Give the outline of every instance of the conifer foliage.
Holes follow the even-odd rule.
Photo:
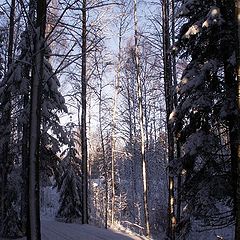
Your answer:
[[[31,0],[25,7],[26,11],[23,28],[19,29],[20,35],[14,41],[16,48],[11,64],[3,73],[3,77],[0,83],[0,130],[2,133],[0,139],[0,151],[4,151],[4,143],[6,146],[6,135],[9,135],[8,146],[8,158],[1,160],[1,167],[0,172],[2,172],[1,180],[4,179],[1,189],[2,193],[2,212],[1,216],[3,225],[2,230],[2,235],[9,237],[20,235],[20,226],[21,224],[24,235],[29,227],[27,223],[27,210],[29,201],[34,201],[37,203],[40,199],[29,199],[29,190],[27,186],[30,182],[28,178],[29,174],[29,155],[30,145],[33,144],[29,137],[30,123],[30,109],[35,115],[36,111],[31,107],[36,107],[36,102],[31,102],[33,95],[36,96],[32,91],[34,85],[33,82],[37,77],[41,84],[41,92],[39,92],[38,107],[42,111],[37,113],[37,117],[31,119],[39,122],[39,136],[37,145],[41,144],[43,148],[48,146],[55,155],[59,151],[61,143],[66,142],[66,135],[61,127],[58,115],[61,112],[67,112],[64,99],[62,95],[59,91],[60,83],[50,63],[49,57],[50,49],[49,45],[44,39],[44,35],[45,21],[41,17],[45,16],[44,1],[39,4],[35,1]],[[13,183],[7,180],[16,170],[21,171],[21,178],[19,179],[22,188],[15,189],[11,186]],[[36,46],[41,47],[41,61],[36,64]],[[8,195],[7,193],[10,189],[14,189],[15,196],[7,199]],[[42,35],[38,37],[37,24],[41,25]],[[39,145],[37,152],[41,151]],[[36,71],[40,71],[35,76]],[[21,206],[18,205],[21,200]],[[40,11],[43,11],[41,16]],[[39,174],[37,169],[37,175]]]
[[[180,82],[177,88],[178,96],[178,106],[174,114],[176,118],[174,122],[174,126],[175,134],[182,147],[182,157],[174,161],[175,168],[177,172],[184,173],[184,180],[181,192],[183,200],[186,205],[186,210],[182,215],[182,224],[191,228],[191,221],[190,216],[195,219],[203,221],[205,226],[225,226],[231,224],[234,220],[234,211],[229,215],[230,209],[234,210],[233,201],[235,184],[233,162],[236,161],[236,153],[234,149],[234,136],[236,136],[237,123],[232,119],[237,119],[239,114],[236,103],[236,78],[235,74],[236,54],[236,46],[234,14],[234,1],[195,1],[190,0],[183,1],[179,12],[179,17],[183,18],[187,21],[181,28],[179,36],[179,40],[176,46],[182,58],[189,60],[189,63],[184,71]],[[230,139],[229,143],[226,139]]]
[[[94,224],[108,228],[119,226],[147,236],[150,239],[196,239],[196,232],[211,229],[211,240],[215,229],[235,228],[235,240],[240,239],[240,60],[239,52],[240,24],[235,13],[240,10],[240,0],[166,0],[152,1],[122,0],[79,0],[68,1],[52,0],[0,0],[0,239],[17,238],[40,240],[42,234],[46,235],[40,216],[55,217],[57,221],[71,223]],[[67,103],[77,124],[71,120],[66,124]],[[118,43],[118,50],[114,44],[116,39]],[[64,84],[64,90],[59,84]],[[175,40],[175,31],[178,35]]]
[[[69,127],[70,127],[69,132],[70,142],[67,149],[61,154],[65,157],[61,160],[62,175],[60,181],[59,187],[60,193],[60,206],[56,217],[61,219],[66,222],[81,222],[82,212],[81,187],[82,188],[80,167],[80,160],[78,156],[78,152],[75,145],[76,141],[75,142],[72,129],[74,124],[70,122]]]

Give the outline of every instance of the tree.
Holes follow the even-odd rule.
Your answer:
[[[103,118],[104,110],[105,100],[103,95],[104,87],[109,86],[104,84],[103,79],[104,74],[108,65],[108,63],[104,61],[105,60],[102,55],[102,52],[99,57],[103,60],[97,60],[96,61],[97,69],[99,81],[99,105],[98,109],[99,119],[99,126],[100,136],[101,148],[104,173],[105,183],[105,215],[104,220],[105,224],[104,225],[106,229],[108,226],[108,206],[109,196],[108,198],[109,192],[108,181],[109,177],[108,164],[106,150],[104,135],[104,121],[103,123],[104,116]],[[112,190],[113,194],[112,195],[112,206],[114,206],[114,202],[115,196],[114,190]],[[116,210],[112,208],[112,212],[111,213],[113,217],[114,215],[114,211]],[[114,189],[114,185],[111,185],[112,189]],[[114,181],[114,178],[112,178],[112,181]],[[112,167],[113,169],[113,164]]]
[[[70,128],[69,133],[70,141],[67,149],[64,150],[62,154],[65,157],[61,161],[62,175],[60,179],[60,183],[58,187],[60,191],[60,198],[59,200],[60,204],[56,218],[62,218],[65,222],[70,222],[79,221],[82,217],[82,200],[81,195],[82,187],[80,167],[80,159],[78,158],[78,154],[77,150],[75,146],[75,142],[73,128],[73,124],[74,123],[70,122],[68,127]]]
[[[234,181],[238,182],[236,184],[236,190],[235,195],[236,193],[236,215],[235,234],[235,239],[236,239],[240,238],[240,190],[240,167],[239,163],[240,159],[239,154],[240,131],[239,122],[239,118],[236,120],[238,121],[237,138],[237,148],[238,156],[236,160],[237,162],[237,179]],[[240,74],[240,18],[239,20],[240,12],[240,1],[236,0],[238,1],[235,1],[235,19],[237,28],[236,45],[236,66],[237,72],[236,70],[237,76],[237,84],[236,88],[237,92],[236,97],[237,95],[237,102],[238,112],[240,108],[239,94]]]
[[[0,233],[2,238],[18,238],[18,237],[22,236],[21,225],[17,207],[18,206],[17,201],[18,197],[17,196],[17,192],[16,185],[12,184],[13,183],[17,183],[12,179],[8,177],[8,187],[8,191],[6,195],[7,200],[5,204],[6,209],[5,216],[5,217],[2,223],[2,228]],[[16,176],[12,175],[12,178],[15,177],[16,179]]]
[[[2,113],[1,120],[1,125],[2,125],[4,129],[2,134],[4,137],[4,141],[1,145],[1,154],[3,158],[2,161],[2,166],[1,197],[1,218],[2,222],[6,222],[5,218],[7,209],[5,207],[7,199],[6,197],[8,182],[9,167],[6,167],[12,165],[11,161],[10,150],[11,127],[11,125],[9,124],[11,116],[11,93],[9,90],[8,86],[6,86],[5,90],[6,91],[2,93],[2,103],[1,103],[3,110],[4,108],[4,113]],[[14,31],[15,9],[15,0],[12,0],[11,3],[10,11],[9,26],[8,43],[7,58],[7,71],[10,70],[13,58]],[[6,79],[8,76],[5,75],[4,78]]]
[[[82,91],[81,96],[82,104],[81,125],[81,137],[82,159],[82,172],[83,178],[82,183],[83,205],[83,216],[82,214],[83,220],[83,224],[87,224],[88,222],[88,183],[87,154],[88,154],[87,149],[87,132],[86,134],[87,128],[86,121],[87,121],[86,117],[87,109],[86,100],[87,94],[86,96],[87,82],[86,67],[87,61],[86,57],[87,51],[87,25],[86,27],[87,21],[87,17],[86,0],[83,0],[82,3],[82,47],[81,51],[82,55],[82,63],[81,61],[82,67],[81,79]]]
[[[176,135],[182,146],[184,155],[178,159],[178,172],[185,172],[184,181],[182,190],[182,194],[186,202],[191,202],[191,206],[188,210],[192,216],[197,219],[201,219],[207,225],[221,224],[222,226],[230,224],[234,219],[236,203],[236,196],[237,162],[239,158],[237,150],[238,142],[238,120],[239,112],[236,101],[237,97],[236,89],[237,83],[234,71],[235,67],[235,48],[236,44],[234,14],[234,5],[233,1],[225,2],[218,1],[214,2],[204,2],[196,1],[193,5],[189,0],[181,4],[180,17],[186,17],[188,21],[183,25],[180,31],[180,38],[177,45],[182,57],[186,58],[191,57],[188,65],[183,74],[182,79],[178,86],[177,90],[179,95],[177,111],[173,115],[176,119],[174,128]],[[217,204],[222,204],[226,209],[233,208],[233,215],[229,215],[218,208]],[[216,194],[217,189],[224,189],[224,194]],[[229,136],[230,141],[225,146],[224,139]],[[220,221],[219,216],[225,215],[224,221]],[[230,152],[231,156],[231,162],[227,157]],[[234,204],[228,204],[232,198]],[[208,185],[203,184],[208,178]],[[205,217],[201,217],[201,212],[204,212]],[[187,222],[185,217],[181,222]],[[208,148],[204,143],[208,141]],[[204,194],[205,198],[198,198]],[[188,223],[191,225],[190,217]],[[173,164],[177,164],[175,160]],[[213,191],[215,195],[212,196]]]
[[[112,225],[114,224],[115,204],[115,169],[116,161],[115,157],[116,153],[116,143],[117,113],[117,109],[118,101],[120,90],[120,79],[121,73],[122,51],[122,38],[125,32],[128,25],[129,12],[128,14],[127,9],[127,8],[129,4],[128,2],[124,3],[124,2],[120,3],[122,4],[120,11],[120,19],[118,33],[119,34],[118,39],[118,54],[117,61],[116,74],[114,86],[114,95],[112,111],[112,132],[111,136],[112,150],[111,156],[112,162],[111,164],[112,168],[112,173],[111,171],[112,179],[111,177],[112,184],[111,188],[112,192],[112,200],[111,217],[111,221]]]
[[[88,87],[90,85],[89,81],[91,76],[95,74],[96,66],[92,66],[90,69],[90,59],[91,53],[96,50],[98,46],[102,41],[103,37],[97,34],[102,31],[101,27],[95,27],[99,25],[95,23],[98,21],[102,22],[100,18],[88,24],[87,14],[95,9],[101,8],[103,6],[107,6],[109,2],[101,1],[95,1],[88,3],[84,0],[80,4],[81,8],[75,8],[75,10],[81,9],[82,14],[81,23],[81,34],[77,36],[77,40],[80,36],[81,40],[76,42],[79,44],[81,55],[81,62],[80,66],[76,65],[78,66],[81,72],[80,81],[79,80],[78,73],[71,74],[76,76],[72,78],[78,78],[73,85],[77,86],[77,90],[78,91],[74,90],[76,97],[80,92],[81,100],[81,132],[82,164],[82,173],[83,179],[82,183],[83,203],[83,223],[88,224],[88,153],[87,146],[88,148],[87,139],[87,109]],[[76,35],[72,38],[76,39]],[[92,29],[90,25],[94,26]]]
[[[173,110],[173,102],[172,85],[173,87],[172,78],[172,72],[171,63],[170,48],[169,13],[169,1],[163,1],[162,6],[163,36],[163,40],[164,72],[164,85],[165,91],[166,113],[166,123],[167,127],[168,145],[168,162],[169,164],[173,161],[174,157],[174,137],[172,132],[172,128],[170,122],[170,115]],[[169,181],[168,186],[169,190],[168,205],[168,235],[171,239],[175,239],[175,211],[174,200],[175,202],[174,193],[174,178],[172,174],[172,170],[169,166]]]
[[[31,88],[30,103],[31,101],[30,112],[30,119],[29,142],[29,197],[29,209],[30,233],[28,238],[33,240],[41,239],[40,213],[39,204],[39,167],[40,145],[40,136],[41,114],[41,107],[42,109],[41,98],[43,89],[44,67],[44,56],[45,44],[44,44],[46,24],[46,9],[47,5],[46,1],[42,0],[37,2],[36,10],[37,14],[36,24],[34,30],[35,36],[34,36],[33,63]]]
[[[148,196],[147,175],[147,162],[146,158],[145,147],[146,135],[144,127],[145,121],[143,109],[142,88],[141,84],[142,85],[140,77],[139,58],[139,48],[138,44],[139,38],[138,28],[137,15],[137,1],[135,0],[134,3],[134,22],[135,30],[134,34],[135,42],[135,67],[136,75],[137,89],[137,93],[139,109],[140,128],[141,134],[141,155],[142,165],[143,185],[143,194],[144,210],[144,214],[145,228],[147,237],[150,237],[149,216],[148,207]]]
[[[11,67],[7,72],[2,86],[1,86],[3,93],[10,91],[11,93],[11,97],[10,101],[13,106],[11,110],[11,117],[9,126],[12,126],[11,133],[13,141],[11,141],[10,150],[12,154],[13,163],[18,161],[21,163],[22,171],[21,207],[22,231],[25,233],[29,225],[28,222],[27,212],[29,195],[28,187],[29,151],[29,134],[30,98],[31,82],[33,70],[32,69],[34,56],[33,49],[28,46],[34,46],[36,34],[36,32],[34,27],[36,23],[35,12],[36,14],[36,6],[34,1],[29,1],[29,10],[21,1],[21,6],[22,10],[26,10],[26,20],[23,31],[20,28],[21,34],[20,38],[14,39],[17,43],[17,53],[12,63]],[[48,145],[55,154],[58,150],[59,151],[59,144],[66,141],[65,135],[59,123],[58,113],[61,111],[67,111],[67,110],[64,104],[64,99],[58,89],[60,84],[52,67],[50,64],[49,59],[50,48],[44,40],[42,52],[44,50],[43,71],[43,77],[42,81],[43,89],[40,98],[42,112],[40,122],[41,129],[40,134],[42,148]],[[18,166],[11,165],[14,171]],[[18,196],[20,192],[18,189]]]

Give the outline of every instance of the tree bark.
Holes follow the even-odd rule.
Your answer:
[[[30,167],[29,158],[29,122],[28,120],[23,124],[22,131],[22,187],[21,208],[21,213],[22,229],[23,233],[26,233],[27,238],[30,239],[30,226],[29,213],[28,215],[29,209],[29,165]],[[34,23],[35,15],[35,5],[34,0],[30,0],[29,5],[29,16],[27,26],[28,30],[30,31],[28,35],[30,45],[33,45],[33,29],[31,28],[31,24]],[[26,109],[29,103],[30,97],[30,87],[29,85],[28,92],[23,97],[23,109]],[[25,76],[27,79],[31,79],[30,73],[31,67],[29,64],[24,64],[23,67],[25,68],[24,71]]]
[[[102,152],[104,168],[105,180],[105,201],[104,218],[104,226],[107,230],[108,226],[108,173],[107,164],[106,153],[105,149],[103,132],[102,115],[102,105],[103,101],[102,96],[103,86],[102,81],[103,81],[102,77],[102,73],[99,77],[100,79],[100,84],[99,101],[99,124],[100,136]],[[98,66],[97,67],[98,69]]]
[[[135,140],[134,140],[136,124],[134,124],[134,122],[133,118],[135,118],[135,117],[132,111],[133,111],[131,102],[131,98],[134,94],[134,93],[130,91],[134,91],[130,84],[128,80],[127,87],[127,100],[129,115],[129,141],[130,145],[131,163],[131,169],[132,185],[132,189],[133,209],[133,214],[134,222],[136,222],[137,211],[136,207],[137,199],[136,178],[136,164],[135,160],[136,156],[136,147]],[[137,221],[138,223],[140,222],[138,221]]]
[[[114,89],[115,87],[114,94],[114,99],[112,113],[112,125],[111,144],[111,157],[112,161],[111,165],[112,167],[111,171],[112,179],[112,202],[111,221],[112,225],[114,224],[115,204],[115,165],[116,159],[115,161],[116,145],[116,123],[117,105],[117,101],[119,93],[120,73],[121,68],[121,64],[122,38],[122,21],[120,22],[119,33],[118,52],[118,58],[117,71],[115,84]]]
[[[235,146],[236,150],[236,158],[231,160],[236,162],[236,164],[234,164],[236,168],[236,179],[233,180],[236,181],[236,189],[234,193],[235,195],[235,205],[236,215],[235,234],[235,238],[236,240],[240,239],[240,123],[239,125],[240,118],[238,114],[237,125],[237,133]],[[237,29],[236,40],[236,55],[237,59],[236,64],[237,81],[236,92],[236,98],[237,103],[238,113],[239,115],[240,109],[240,0],[235,0],[235,17]]]
[[[87,43],[86,18],[86,0],[83,0],[82,5],[82,68],[81,79],[82,93],[81,97],[82,103],[81,126],[81,136],[82,158],[82,171],[83,177],[82,181],[83,207],[82,224],[88,224],[88,167],[87,169],[88,162],[87,157],[88,159],[87,150],[87,136],[86,132],[87,128],[86,123],[86,107],[86,90],[87,86],[86,67],[86,61]]]
[[[44,75],[44,43],[46,24],[46,9],[47,5],[46,0],[38,0],[37,3],[37,17],[35,30],[34,49],[32,75],[32,80],[30,100],[31,101],[30,114],[30,122],[29,145],[29,207],[30,233],[30,237],[27,239],[36,240],[41,240],[40,212],[39,201],[39,169],[40,147],[40,134],[41,112],[42,90],[42,86]]]
[[[138,30],[137,9],[137,0],[134,0],[134,16],[135,36],[134,34],[135,42],[135,67],[136,73],[137,91],[139,110],[140,129],[141,135],[141,156],[142,166],[143,186],[143,190],[144,216],[145,230],[147,238],[150,238],[149,214],[148,209],[148,192],[147,173],[147,162],[146,158],[145,147],[146,135],[144,125],[145,123],[143,105],[143,100],[142,93],[143,93],[141,80],[140,77],[139,55],[139,48],[138,44],[139,38]]]
[[[169,54],[170,46],[169,21],[169,0],[163,0],[162,7],[163,34],[163,43],[164,77],[164,85],[165,93],[166,113],[167,132],[168,140],[168,164],[172,161],[174,157],[174,139],[171,125],[169,121],[169,117],[173,109],[172,85],[172,78],[171,61],[170,52]],[[169,184],[168,189],[169,193],[168,202],[168,236],[171,240],[175,240],[175,222],[174,199],[174,178],[171,173],[171,169],[169,167],[169,180],[168,178]]]
[[[177,179],[177,194],[176,213],[176,224],[178,224],[180,222],[181,218],[181,191],[182,179],[181,174],[178,174]],[[175,11],[175,1],[173,0],[171,0],[171,32],[172,46],[176,45],[175,44]],[[172,77],[174,89],[176,89],[177,85],[177,78],[176,61],[176,57],[174,52],[172,55],[171,61],[172,65]],[[179,142],[175,137],[174,141],[176,152],[176,158],[180,158],[181,152],[181,147]],[[177,95],[176,91],[173,95],[173,105],[176,110],[178,103],[177,97]],[[176,234],[180,234],[180,230],[179,228]]]
[[[28,122],[23,124],[22,133],[22,182],[22,188],[21,207],[21,212],[22,230],[24,234],[26,232],[27,235],[29,235],[29,220],[27,214],[28,216],[29,199],[28,195],[29,191],[28,185],[29,179],[28,181],[29,171],[29,126]],[[24,99],[24,106],[22,107],[26,108],[29,102],[29,96],[25,94]]]

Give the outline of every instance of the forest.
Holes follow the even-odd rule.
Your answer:
[[[43,240],[138,240],[240,240],[240,0],[0,0],[0,239]]]

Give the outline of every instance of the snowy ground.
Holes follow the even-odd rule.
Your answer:
[[[126,235],[126,234],[118,232],[112,230],[108,230],[100,228],[95,227],[90,225],[70,224],[63,223],[50,220],[42,220],[42,240],[139,240],[144,239],[136,236],[134,236]],[[24,240],[24,238],[20,239]],[[2,239],[5,240],[7,239]]]

